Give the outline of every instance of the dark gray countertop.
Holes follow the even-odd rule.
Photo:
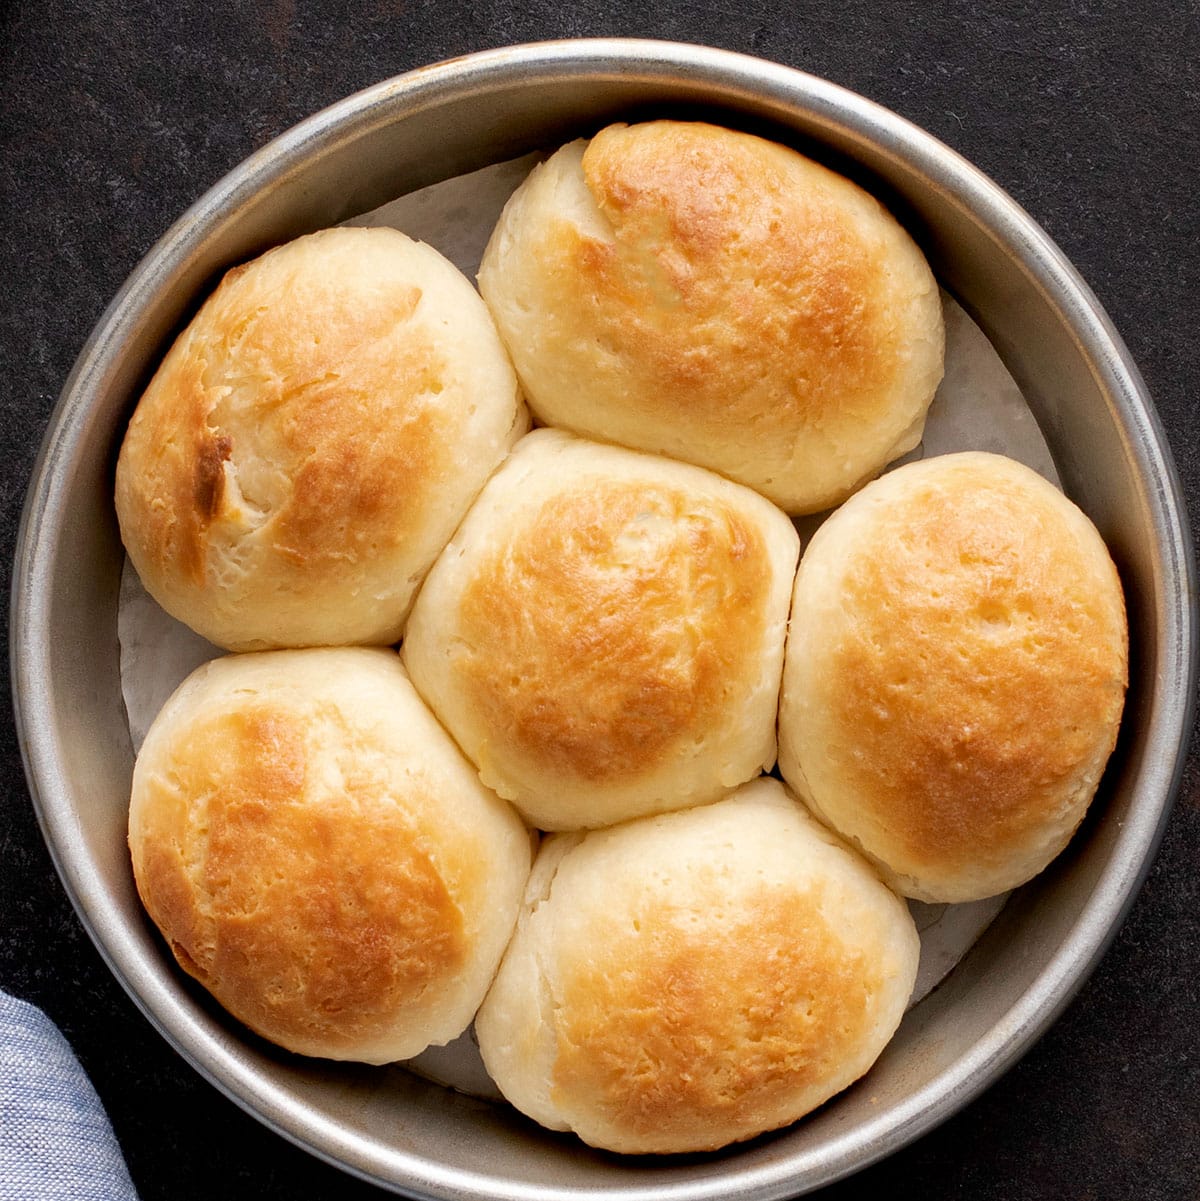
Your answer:
[[[1085,0],[973,5],[784,3],[778,0],[550,5],[541,0],[504,4],[277,1],[185,6],[13,0],[0,8],[0,411],[7,461],[1,484],[4,571],[9,571],[25,485],[55,398],[88,332],[133,265],[189,203],[250,152],[306,115],[357,89],[421,64],[491,46],[563,36],[649,35],[746,51],[829,78],[901,113],[978,164],[1045,226],[1097,293],[1142,369],[1172,444],[1192,513],[1200,512],[1200,344],[1195,335],[1200,287],[1200,213],[1194,160],[1200,140],[1200,8],[1157,0],[1131,7]],[[1043,1040],[992,1089],[932,1135],[821,1196],[1001,1199],[1196,1199],[1200,1190],[1200,761],[1194,741],[1178,802],[1157,860],[1128,920],[1090,982]],[[144,1201],[384,1196],[290,1146],[245,1116],[173,1053],[115,983],[78,923],[53,870],[30,807],[5,687],[0,830],[0,986],[44,1007],[69,1036],[108,1108]]]

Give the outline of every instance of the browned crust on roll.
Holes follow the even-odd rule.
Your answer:
[[[529,422],[513,369],[486,307],[468,279],[434,249],[388,227],[339,227],[297,238],[228,273],[168,352],[132,416],[116,466],[116,505],[123,541],[143,586],[166,611],[212,642],[229,650],[395,643],[402,635],[416,589],[479,491]]]
[[[399,345],[396,331],[410,325],[422,292],[409,284],[382,290],[364,304],[334,279],[309,280],[301,271],[285,274],[286,304],[274,293],[256,294],[261,271],[233,270],[226,276],[197,319],[168,355],[133,417],[118,466],[117,501],[124,535],[143,575],[177,587],[223,588],[221,555],[255,526],[286,588],[289,571],[298,585],[311,570],[330,571],[402,541],[408,528],[423,519],[427,483],[444,470],[448,449],[436,414],[423,403],[441,390],[439,356],[421,331],[410,329]],[[384,357],[390,386],[380,387]]]
[[[622,928],[599,919],[560,967],[561,988],[552,1092],[569,1109],[576,1095],[588,1098],[589,1111],[634,1142],[678,1143],[693,1150],[712,1150],[728,1142],[732,1130],[746,1137],[795,1119],[795,1098],[817,1089],[840,1072],[848,1049],[865,1042],[877,1018],[868,1001],[885,986],[881,967],[860,950],[847,947],[822,918],[819,886],[808,892],[763,888],[738,897],[736,908],[719,920],[659,901]],[[721,887],[710,885],[715,903],[721,896]],[[713,1130],[707,1143],[696,1131]]]
[[[1070,799],[1077,771],[1094,757],[1097,732],[1103,732],[1105,758],[1112,747],[1125,684],[1115,657],[1110,598],[1093,589],[1064,591],[1064,563],[1054,549],[1055,535],[1027,538],[997,527],[996,505],[1009,506],[1014,523],[1022,520],[1020,500],[987,494],[923,496],[918,518],[905,534],[889,529],[885,559],[864,547],[846,581],[846,605],[855,618],[837,656],[839,688],[831,691],[835,721],[854,731],[882,771],[863,763],[848,768],[852,788],[869,788],[907,854],[954,864],[983,848],[1004,846],[1053,808],[1055,793]]]
[[[965,901],[1014,887],[1042,869],[1064,846],[1085,813],[1117,737],[1127,678],[1127,631],[1119,579],[1097,531],[1070,501],[1024,466],[994,455],[963,453],[908,466],[870,486],[840,510],[813,540],[798,574],[781,709],[781,768],[832,826],[859,843],[908,895],[939,901]]]
[[[778,781],[760,776],[721,801],[575,835],[553,835],[542,844],[527,889],[525,910],[476,1022],[481,1056],[501,1090],[514,1105],[551,1129],[570,1129],[593,1146],[633,1155],[711,1150],[796,1121],[868,1071],[896,1029],[916,978],[920,941],[907,907],[858,856],[812,819]]]
[[[598,480],[587,487],[550,498],[520,530],[520,536],[479,562],[460,601],[454,666],[493,736],[559,774],[595,782],[632,777],[661,763],[665,752],[685,733],[711,730],[727,706],[729,692],[764,639],[763,598],[770,588],[769,563],[761,532],[726,504],[647,482],[613,484]]]
[[[871,300],[886,269],[883,246],[866,239],[846,218],[840,191],[850,185],[810,163],[808,170],[829,186],[799,188],[791,174],[793,153],[762,140],[701,123],[658,122],[634,127],[613,125],[594,136],[583,156],[584,175],[598,207],[613,229],[611,244],[563,233],[573,243],[563,254],[578,261],[580,296],[599,341],[620,345],[639,364],[644,404],[734,431],[765,421],[784,430],[796,423],[819,427],[825,415],[888,387],[897,340],[888,315]],[[764,412],[763,387],[770,388],[770,409]],[[690,331],[685,343],[678,338],[682,324]]]
[[[230,1012],[266,1038],[307,1053],[332,1054],[371,1041],[393,1028],[404,1007],[463,963],[467,954],[462,912],[409,817],[388,797],[386,777],[373,784],[371,756],[342,758],[347,785],[314,801],[318,764],[294,712],[264,703],[250,703],[193,722],[170,762],[170,773],[149,776],[140,802],[147,830],[133,848],[140,896],[184,969],[204,983]]]
[[[746,133],[697,122],[661,121],[606,127],[589,141],[569,143],[533,172],[507,205],[480,264],[479,286],[508,345],[533,412],[547,425],[707,467],[760,492],[789,513],[815,512],[833,505],[916,444],[943,368],[944,336],[940,297],[932,273],[912,239],[877,201],[849,180],[788,148]]]

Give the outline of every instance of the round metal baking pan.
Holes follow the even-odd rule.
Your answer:
[[[157,1028],[195,1067],[257,1118],[309,1150],[372,1182],[415,1197],[654,1201],[781,1198],[812,1190],[881,1158],[942,1121],[998,1077],[1056,1017],[1102,955],[1150,865],[1181,771],[1196,682],[1195,572],[1179,487],[1153,408],[1120,340],[1087,287],[1044,234],[1003,192],[946,147],[886,110],[819,79],[744,56],[670,43],[606,40],[550,43],[497,50],[422,69],[360,93],[313,117],[249,158],[190,209],[152,250],[108,308],[80,356],[55,412],[30,489],[20,534],[13,595],[13,677],[19,729],[30,785],[47,843],[80,917],[118,978]],[[793,1128],[717,1154],[637,1161],[590,1151],[573,1139],[542,1132],[513,1112],[430,1085],[400,1069],[369,1069],[300,1060],[250,1037],[177,972],[140,911],[125,851],[125,816],[133,756],[120,693],[116,612],[122,555],[110,498],[115,450],[137,394],[175,330],[221,271],[274,243],[345,219],[417,187],[594,130],[609,121],[663,114],[713,119],[786,141],[856,178],[892,207],[922,244],[940,280],[988,334],[1039,420],[1067,492],[1092,516],[1110,546],[1126,587],[1132,638],[1132,679],[1122,736],[1090,818],[1067,854],[1019,892],[949,978],[913,1010],[868,1078]]]

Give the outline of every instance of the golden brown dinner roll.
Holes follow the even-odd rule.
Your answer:
[[[139,894],[180,964],[240,1020],[267,1039],[306,1055],[380,1063],[405,1058],[460,1035],[475,1014],[512,930],[530,865],[530,836],[511,808],[487,791],[413,691],[394,651],[378,649],[315,649],[259,653],[216,660],[198,669],[180,687],[155,720],[135,764],[129,824],[130,847]]]
[[[480,1051],[499,1089],[517,1108],[549,1128],[574,1131],[589,1144],[628,1154],[711,1150],[794,1121],[866,1073],[897,1027],[914,983],[919,953],[918,935],[906,907],[856,854],[811,819],[777,780],[764,778],[740,788],[730,799],[682,812],[645,818],[602,831],[553,836],[544,843],[531,875],[516,933],[475,1022]]]
[[[465,277],[433,249],[386,228],[328,230],[296,240],[230,272],[173,346],[136,408],[116,467],[116,504],[125,546],[146,588],[166,610],[218,645],[231,649],[396,641],[417,585],[481,486],[528,423],[513,373],[485,307]]]
[[[1086,516],[1053,486],[1018,462],[991,454],[962,452],[903,466],[862,490],[825,522],[806,549],[796,580],[780,714],[780,767],[786,780],[828,824],[863,850],[903,894],[929,901],[964,902],[1002,892],[1033,877],[1066,845],[1088,807],[1117,734],[1127,676],[1127,633],[1120,581],[1103,542]]]
[[[944,337],[939,293],[927,263],[909,236],[880,204],[856,185],[789,149],[754,136],[701,123],[659,121],[608,127],[589,141],[572,142],[536,169],[508,203],[483,257],[478,283],[511,352],[531,407],[545,424],[698,463],[755,488],[791,513],[813,512],[831,506],[917,443],[942,370]]]
[[[715,799],[775,762],[774,725],[789,597],[799,538],[786,516],[759,495],[700,468],[575,438],[561,431],[537,430],[524,439],[489,483],[431,572],[414,607],[402,651],[414,684],[480,771],[485,784],[515,803],[532,823],[545,830],[590,827]]]

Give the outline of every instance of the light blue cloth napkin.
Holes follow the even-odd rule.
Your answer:
[[[115,1136],[98,1096],[60,1031],[39,1009],[0,991],[0,1197],[5,1201],[138,1201]]]

